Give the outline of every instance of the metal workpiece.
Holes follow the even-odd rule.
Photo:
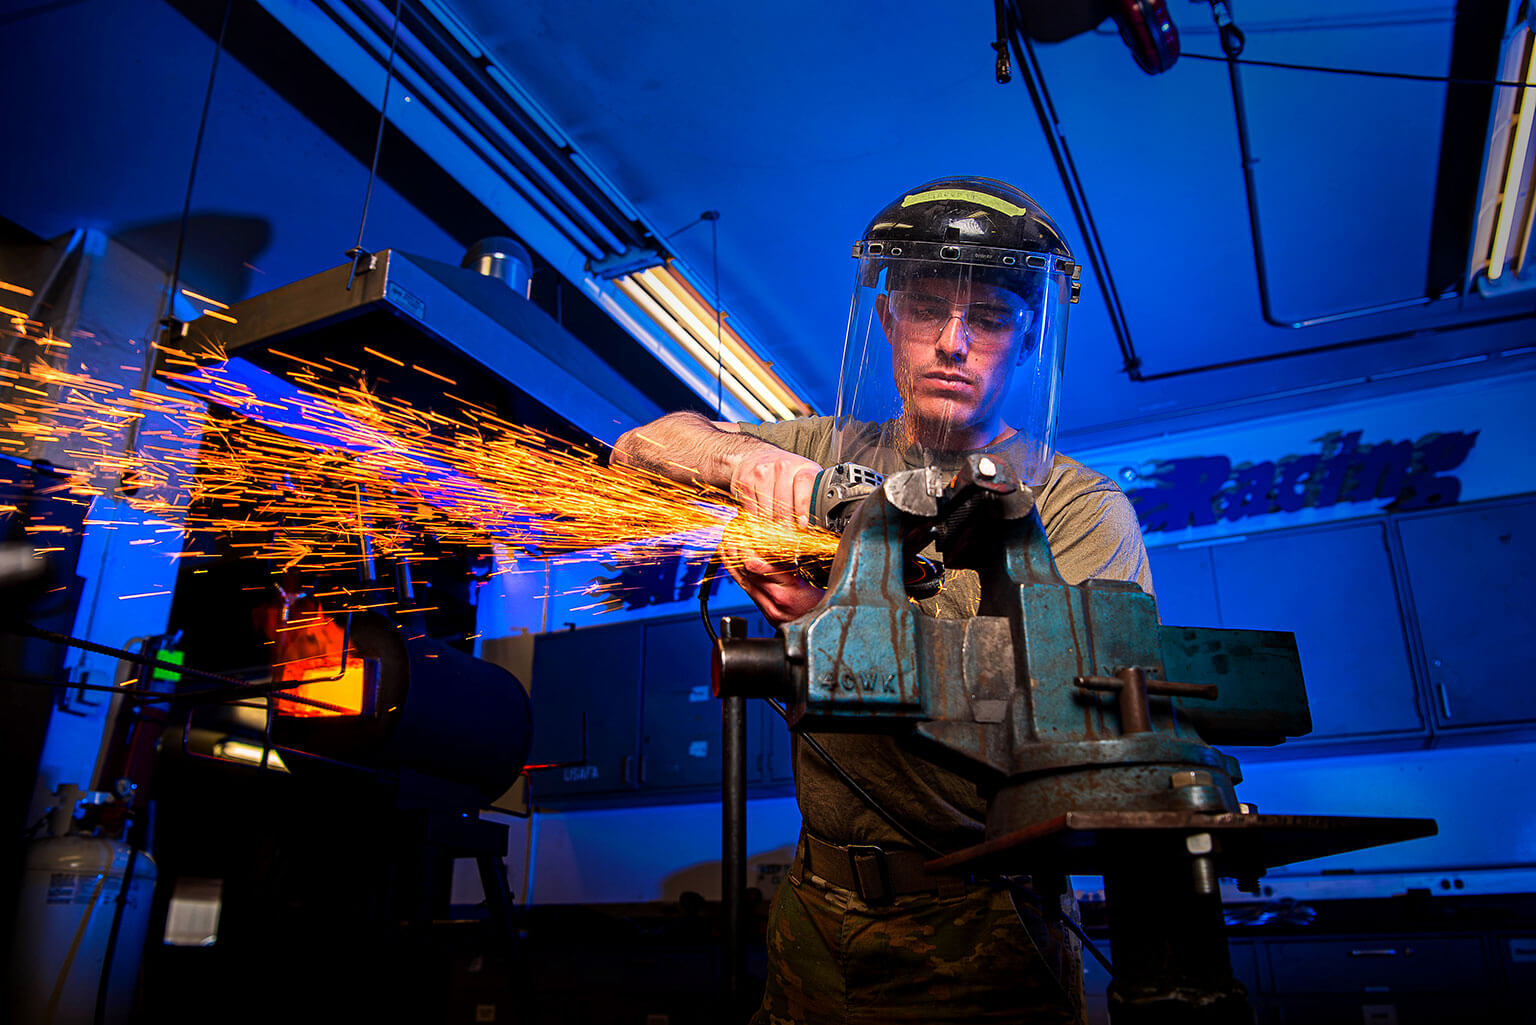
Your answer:
[[[914,517],[923,518],[936,518],[939,511],[938,500],[942,496],[946,482],[938,469],[930,466],[891,474],[885,481],[882,491],[886,503],[898,511]]]
[[[1271,631],[1165,626],[1160,631],[1165,675],[1174,680],[1194,679],[1216,684],[1220,690],[1217,702],[1173,698],[1174,709],[1210,744],[1271,746],[1311,732],[1312,722],[1294,633]]]

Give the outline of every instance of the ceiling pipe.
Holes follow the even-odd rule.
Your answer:
[[[1000,9],[1006,3],[1006,29],[1024,81],[1067,194],[1075,219],[1088,251],[1088,263],[1105,297],[1106,306],[1123,363],[1122,368],[1132,380],[1140,380],[1140,360],[1135,351],[1129,328],[1103,245],[1092,217],[1085,190],[1075,166],[1030,39],[1023,30],[1025,20],[1018,6],[1019,0],[997,0]],[[996,74],[1000,82],[1007,82],[1007,68],[1003,61],[999,60]]]
[[[532,116],[498,92],[489,79],[490,58],[466,53],[449,32],[414,3],[401,4],[402,45],[400,59],[437,90],[458,117],[475,130],[509,164],[536,186],[542,183],[558,186],[540,189],[541,195],[525,197],[536,207],[547,203],[586,237],[570,239],[591,260],[632,247],[654,248],[654,240],[648,231],[625,213],[579,166],[571,149],[548,135]],[[359,0],[337,0],[380,38],[388,39],[390,28],[387,19],[370,5]],[[461,93],[471,96],[525,152],[505,144],[473,104],[462,101]],[[449,83],[417,53],[418,46],[452,78]]]
[[[1239,57],[1245,47],[1245,37],[1233,21],[1226,0],[1209,0],[1227,66],[1237,130],[1258,292],[1263,320],[1271,326],[1289,329],[1303,329],[1383,313],[1427,305],[1442,299],[1454,299],[1460,294],[1458,290],[1441,295],[1425,295],[1291,320],[1279,317],[1274,313],[1265,249],[1262,237],[1255,171],[1256,159],[1253,155],[1244,92],[1241,81]],[[1278,353],[1268,358],[1284,358],[1289,353]]]
[[[1429,327],[1395,331],[1367,337],[1301,348],[1144,375],[1138,374],[1131,379],[1140,382],[1148,382],[1305,356],[1322,354],[1412,338],[1494,326],[1526,320],[1536,319],[1536,311],[1527,311]]]
[[[1025,30],[1018,0],[996,0],[1000,21],[1013,50],[1087,248],[1089,264],[1106,298],[1106,307],[1128,379],[1142,383],[1404,340],[1415,336],[1497,325],[1536,318],[1536,310],[1432,327],[1388,332],[1360,338],[1147,374],[1143,373],[1120,298],[1082,185],[1044,81],[1044,75]],[[1253,155],[1238,60],[1246,40],[1233,21],[1226,0],[1208,0],[1226,58],[1237,126],[1261,314],[1266,324],[1287,329],[1302,329],[1421,306],[1459,297],[1459,290],[1439,295],[1426,295],[1289,321],[1274,315],[1259,217]],[[998,51],[997,80],[1004,84],[1011,78],[1002,51]]]

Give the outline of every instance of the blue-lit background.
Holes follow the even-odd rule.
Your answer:
[[[945,9],[911,1],[869,7],[453,1],[443,4],[592,166],[662,234],[718,209],[718,254],[701,226],[668,241],[697,284],[709,289],[718,255],[721,302],[787,381],[823,411],[831,406],[852,270],[847,251],[869,214],[904,189],[939,174],[977,173],[1006,178],[1037,196],[1080,248],[1083,241],[1023,87],[993,82],[990,5]],[[1363,431],[1365,442],[1417,440],[1436,432],[1479,432],[1458,474],[1463,504],[1536,493],[1524,453],[1532,436],[1532,321],[1429,334],[1442,325],[1530,313],[1529,297],[1451,298],[1403,312],[1295,331],[1262,322],[1225,68],[1190,58],[1155,79],[1137,70],[1115,32],[1101,29],[1039,50],[1147,374],[1397,333],[1390,342],[1139,384],[1123,374],[1100,287],[1090,273],[1073,314],[1061,444],[1132,490],[1163,460],[1224,455],[1234,466],[1313,451],[1328,431]],[[1148,535],[1167,618],[1278,629],[1329,618],[1318,606],[1359,613],[1364,627],[1301,638],[1316,701],[1359,726],[1326,743],[1256,758],[1240,793],[1266,810],[1436,816],[1440,838],[1342,858],[1298,872],[1502,872],[1536,862],[1528,819],[1506,789],[1529,770],[1531,701],[1506,679],[1512,711],[1468,728],[1442,702],[1397,522],[1374,500]],[[149,281],[169,270],[222,3],[90,0],[78,4],[11,3],[2,16],[8,153],[0,165],[0,216],[43,240],[87,227],[143,261]],[[339,264],[356,235],[375,127],[379,64],[334,27],[388,14],[388,3],[235,3],[193,194],[182,283],[231,303]],[[1449,167],[1472,168],[1463,203],[1470,206],[1483,152],[1443,148],[1446,85],[1252,67],[1245,71],[1271,289],[1278,315],[1299,318],[1425,295]],[[575,296],[582,274],[512,189],[423,119],[408,84],[397,83],[364,245],[397,247],[453,264],[482,235],[521,234],[539,257],[535,289]],[[718,846],[718,813],[695,798],[677,805],[542,813],[512,841],[514,889],[526,845],[532,901],[649,900],[675,897],[681,879],[705,893]],[[1455,4],[1253,2],[1239,5],[1250,58],[1441,75],[1451,67]],[[79,629],[114,645],[162,628],[169,599],[122,603],[113,592],[164,576],[165,567],[118,535],[89,539],[78,571],[90,581]],[[596,625],[569,593],[605,568],[549,567],[516,580],[481,617],[489,641],[567,624]],[[80,779],[95,763],[102,709],[54,718],[40,786]],[[1468,594],[1504,632],[1477,639],[1472,652],[1530,651],[1518,591],[1477,588]],[[792,802],[781,796],[756,803],[750,850],[773,865],[798,828]],[[1371,578],[1305,556],[1349,524],[1371,536],[1339,550],[1370,562]],[[152,329],[158,296],[106,300],[114,330],[139,336]],[[1188,54],[1219,52],[1201,6],[1175,5]],[[663,374],[643,348],[608,345],[606,358],[634,379]],[[1197,585],[1222,550],[1252,563],[1207,597]],[[1530,505],[1513,533],[1521,567],[1531,562]],[[1266,621],[1240,621],[1245,594]]]

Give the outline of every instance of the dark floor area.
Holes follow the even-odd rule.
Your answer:
[[[745,1020],[761,995],[763,950],[760,939],[748,945],[748,973],[740,1007],[732,1014],[724,993],[718,905],[689,901],[686,905],[570,906],[520,910],[518,935],[510,941],[484,919],[434,923],[425,933],[363,936],[339,926],[330,936],[295,931],[286,949],[259,949],[227,936],[211,947],[153,947],[146,955],[138,1021],[148,1025],[181,1025],[334,1022],[339,1021],[437,1023],[499,1022],[520,1025],[712,1025]]]

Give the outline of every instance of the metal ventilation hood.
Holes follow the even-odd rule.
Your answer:
[[[241,302],[223,312],[209,312],[187,326],[185,347],[192,351],[216,348],[281,376],[302,367],[294,358],[363,369],[385,394],[428,410],[442,404],[444,392],[496,410],[503,418],[577,441],[593,438],[611,445],[623,431],[661,415],[664,410],[593,353],[551,317],[500,281],[468,270],[395,250],[382,250],[356,275],[349,263]]]

